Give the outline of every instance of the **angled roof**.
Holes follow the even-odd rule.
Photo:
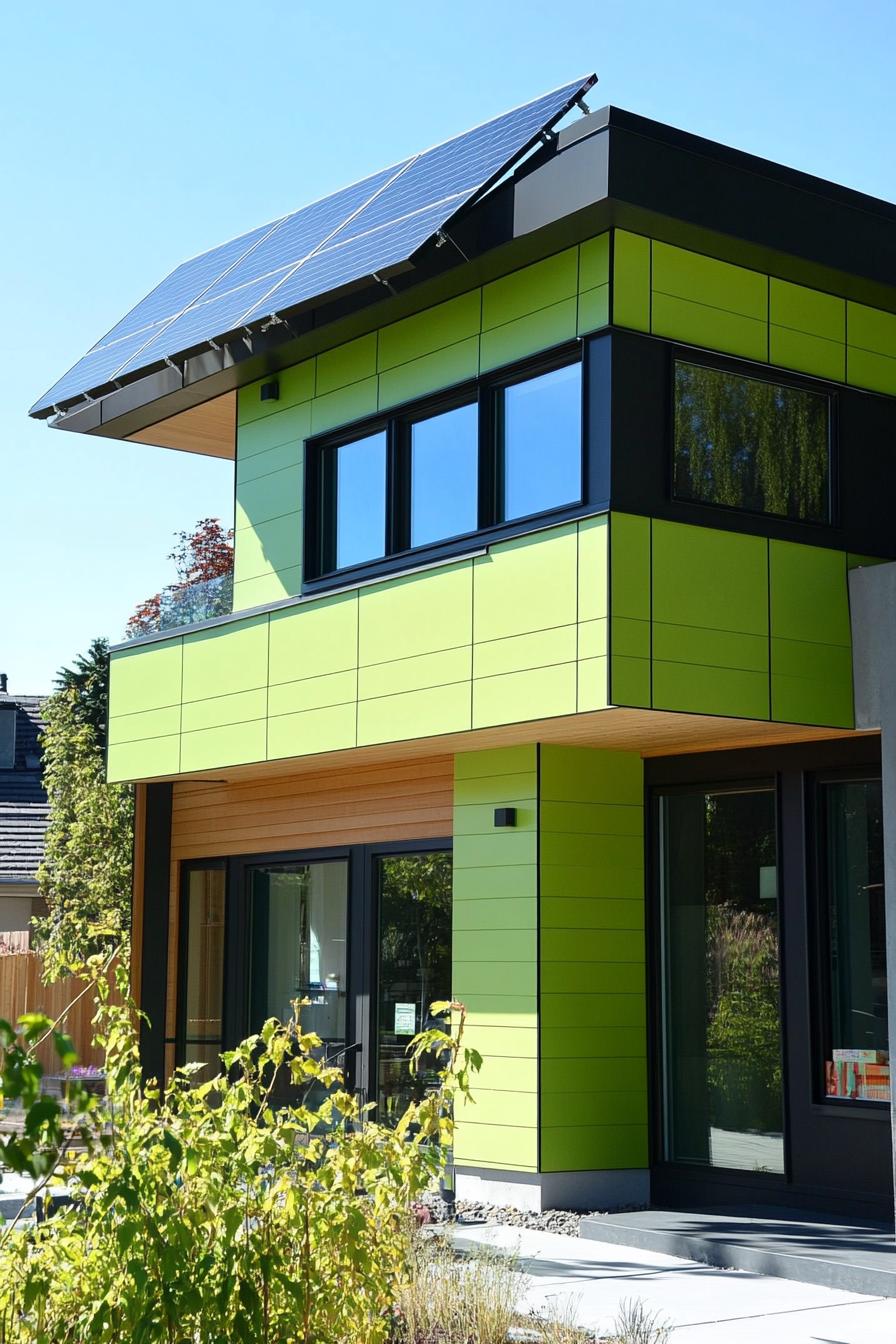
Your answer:
[[[31,415],[43,417],[90,399],[235,333],[285,321],[286,315],[373,276],[385,283],[392,270],[405,268],[422,246],[443,233],[462,212],[481,198],[553,128],[597,80],[589,74],[462,134],[400,162],[179,265],[104,336],[33,405]]]
[[[42,760],[38,736],[44,727],[42,715],[43,696],[9,696],[3,698],[16,703],[16,751],[14,768],[0,770],[0,883],[33,882],[43,857],[49,810],[47,796],[42,783]]]

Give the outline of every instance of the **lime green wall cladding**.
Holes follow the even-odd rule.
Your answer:
[[[834,727],[854,726],[847,571],[856,558],[841,551],[615,513],[610,515],[610,700],[618,705]]]
[[[613,321],[620,326],[896,396],[896,315],[728,262],[621,230],[613,231]]]
[[[482,1071],[474,1083],[475,1104],[460,1109],[454,1159],[462,1166],[548,1172],[636,1168],[647,1165],[647,1117],[642,764],[638,755],[544,745],[460,754],[455,762],[453,995],[467,1006],[467,1041],[485,1057]],[[493,813],[497,806],[515,806],[517,817],[514,829],[494,828]]]
[[[260,382],[241,389],[238,403],[234,608],[235,612],[298,594],[301,589],[304,439],[434,392],[607,325],[609,318],[609,234],[604,234],[414,315],[385,326],[279,373],[279,400],[260,402]]]
[[[490,547],[489,553],[269,612],[229,620],[219,626],[113,654],[109,778],[137,778],[296,756],[569,714],[607,706],[607,517],[567,523]]]
[[[453,948],[452,994],[467,1007],[466,1043],[483,1055],[484,1065],[475,1082],[475,1104],[460,1109],[455,1142],[455,1162],[464,1165],[535,1172],[538,1168],[537,840],[538,747],[531,745],[458,755],[455,761]],[[517,808],[516,828],[495,829],[492,818],[496,805]]]

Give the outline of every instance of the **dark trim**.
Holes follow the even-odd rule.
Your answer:
[[[196,1038],[188,1038],[186,1031],[186,1000],[189,936],[189,878],[192,871],[225,871],[224,926],[224,943],[222,973],[227,962],[227,943],[229,934],[226,872],[227,864],[225,859],[191,859],[180,862],[178,880],[178,940],[176,977],[176,1025],[174,1038],[167,1041],[175,1045],[175,1065],[179,1067],[185,1062],[185,1046],[189,1043],[219,1044],[219,1049],[224,1049],[223,1034],[223,1005],[226,994],[226,978],[222,975],[222,1037],[203,1042]]]
[[[591,422],[585,415],[587,377],[585,356],[586,342],[577,338],[489,373],[342,426],[336,431],[305,439],[305,472],[306,526],[303,553],[303,594],[321,592],[350,579],[390,574],[425,559],[451,555],[454,549],[468,548],[473,540],[492,540],[530,528],[534,524],[565,520],[594,505],[586,483],[596,475],[599,484],[609,481],[609,461],[601,474],[591,462],[599,448],[609,449],[609,434],[606,428],[593,448],[589,442]],[[582,493],[577,501],[507,521],[502,517],[503,443],[500,392],[505,388],[578,363],[582,365]],[[478,475],[478,530],[417,547],[410,546],[411,435],[412,424],[479,401]],[[337,530],[333,449],[382,432],[386,432],[386,484],[385,555],[357,565],[337,568],[335,550]],[[597,420],[609,410],[597,404],[593,418]]]
[[[855,738],[646,759],[645,764],[648,827],[646,857],[647,889],[648,984],[657,987],[648,1000],[648,1058],[650,1065],[650,1154],[653,1203],[695,1207],[716,1203],[782,1204],[871,1216],[890,1215],[890,1110],[872,1103],[846,1106],[818,1100],[818,1003],[820,966],[814,916],[819,894],[811,820],[812,782],[815,777],[869,778],[880,771],[880,737],[874,733]],[[786,1177],[666,1161],[663,1149],[665,1101],[660,876],[659,796],[680,790],[751,787],[772,780],[777,792],[783,1101]]]
[[[667,379],[669,406],[668,464],[669,498],[673,504],[720,509],[730,517],[748,516],[827,529],[839,526],[839,499],[836,487],[839,452],[837,409],[839,388],[817,379],[806,379],[786,371],[780,372],[773,366],[749,362],[672,343],[668,353],[670,364]],[[677,494],[675,489],[676,427],[677,418],[676,369],[678,364],[709,370],[773,387],[790,388],[825,400],[827,404],[827,453],[826,518],[811,519],[738,505],[731,505]]]
[[[612,509],[652,518],[889,559],[896,557],[889,499],[896,493],[896,462],[880,452],[880,444],[896,440],[896,399],[785,371],[762,363],[733,358],[651,335],[611,327],[612,355],[612,444],[610,501]],[[832,504],[830,523],[805,521],[673,496],[674,422],[674,363],[676,359],[725,371],[774,385],[789,386],[830,397],[831,413],[830,488]]]
[[[810,990],[813,1011],[811,1041],[813,1100],[822,1111],[831,1116],[848,1114],[853,1118],[864,1117],[890,1123],[890,1103],[870,1100],[828,1098],[824,1085],[824,1062],[827,1057],[826,1043],[830,1043],[832,1032],[830,983],[832,954],[828,903],[828,858],[826,850],[827,827],[820,810],[821,787],[827,784],[857,782],[882,783],[881,768],[818,769],[806,776],[806,809],[807,865],[811,878],[812,898],[808,904],[809,927],[809,945],[812,951]]]
[[[140,1059],[144,1077],[163,1079],[165,1064],[166,1019],[166,990],[170,912],[171,816],[173,789],[172,783],[147,783],[145,788],[143,899],[140,1008],[147,1018],[141,1018],[139,1033]]]

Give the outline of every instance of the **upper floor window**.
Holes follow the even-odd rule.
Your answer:
[[[516,376],[484,380],[480,386],[382,419],[355,436],[312,445],[309,452],[309,500],[317,502],[318,518],[312,520],[308,570],[311,577],[378,561],[403,552],[464,537],[479,530],[578,504],[582,498],[582,365],[579,359]]]
[[[478,409],[476,403],[469,403],[410,422],[409,428],[410,476],[410,493],[409,546],[417,547],[476,530],[478,523]]]
[[[582,479],[581,427],[582,405],[581,364],[577,362],[496,390],[499,468],[502,475],[501,520],[516,519],[576,501],[581,497]]]
[[[676,360],[674,372],[674,441],[673,492],[676,499],[712,504],[805,522],[826,523],[831,521],[830,442],[831,396],[796,386],[738,374],[724,369]]]
[[[329,567],[341,568],[381,558],[386,549],[387,434],[381,431],[341,445],[327,448],[323,457],[323,476],[325,497],[330,501],[333,525],[328,536]]]

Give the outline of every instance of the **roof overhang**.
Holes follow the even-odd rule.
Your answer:
[[[896,205],[609,106],[582,118],[563,130],[457,222],[448,247],[432,243],[388,277],[360,282],[288,316],[290,321],[209,348],[51,420],[55,428],[155,444],[221,457],[233,457],[235,430],[235,390],[380,325],[399,319],[614,225],[627,228],[886,309],[896,310]]]

